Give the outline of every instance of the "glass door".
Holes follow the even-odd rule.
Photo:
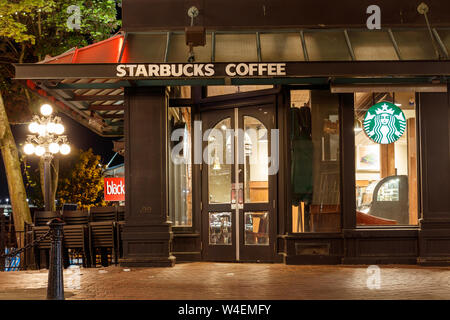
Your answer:
[[[202,189],[202,214],[203,252],[205,260],[226,261],[270,261],[274,259],[275,253],[275,221],[276,169],[271,161],[276,155],[271,156],[271,130],[274,126],[275,115],[272,105],[251,107],[202,112],[203,142]]]

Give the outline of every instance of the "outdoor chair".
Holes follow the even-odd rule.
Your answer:
[[[61,214],[57,211],[36,211],[34,214],[33,224],[29,225],[25,224],[25,230],[29,236],[25,238],[32,242],[36,240],[42,236],[49,231],[49,226],[46,224],[50,221],[55,218],[59,218]],[[36,268],[39,269],[42,267],[48,268],[49,255],[49,251],[51,246],[51,241],[49,236],[47,238],[38,243],[32,250],[33,250],[34,259]]]
[[[111,248],[111,254],[114,258],[114,262],[117,264],[115,233],[116,223],[115,224],[116,216],[116,207],[97,207],[95,208],[91,208],[90,213],[91,221],[89,224],[89,239],[92,265],[95,267],[96,263],[96,253],[97,247],[101,252],[102,267],[107,265],[107,249]]]
[[[65,223],[63,229],[64,235],[63,242],[63,246],[65,250],[81,250],[83,258],[83,267],[91,267],[88,233],[89,213],[86,211],[65,211],[63,214],[63,219]],[[66,261],[65,266],[68,266],[68,261]]]
[[[122,258],[123,256],[123,248],[122,241],[123,227],[125,223],[124,221],[118,221],[116,224],[116,251],[117,249],[116,256],[118,258]]]
[[[100,248],[101,254],[101,262],[102,266],[107,266],[107,249],[111,249],[111,254],[113,257],[115,263],[117,264],[117,254],[115,236],[115,221],[103,221],[101,222],[91,222],[89,225],[89,237],[92,266],[96,266],[96,250]]]
[[[117,208],[112,206],[108,206],[110,207],[94,207],[90,209],[90,221],[93,222],[114,221],[116,220],[116,214]]]
[[[125,219],[125,206],[118,206],[117,209],[117,221],[124,221]]]

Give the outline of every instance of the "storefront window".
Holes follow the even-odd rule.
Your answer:
[[[169,108],[168,131],[169,129],[169,159],[168,163],[169,179],[169,217],[175,227],[188,227],[192,226],[192,170],[191,151],[191,109],[188,107],[181,107],[179,108]]]
[[[341,229],[340,191],[339,140],[339,101],[337,96],[325,91],[292,90],[291,95],[291,130],[290,134],[291,144],[291,187],[292,209],[292,232],[335,232]]]
[[[222,204],[231,203],[231,194],[229,191],[231,187],[232,165],[226,161],[227,155],[231,154],[232,143],[231,142],[231,134],[226,131],[231,129],[231,118],[226,118],[218,123],[209,134],[208,139],[208,193],[209,204]]]
[[[207,89],[207,95],[208,97],[224,95],[233,94],[237,93],[253,91],[262,90],[272,89],[274,85],[241,85],[237,86],[208,86]]]
[[[372,225],[417,225],[418,221],[417,194],[417,170],[415,94],[407,92],[388,93],[355,93],[355,154],[357,225],[363,226]]]

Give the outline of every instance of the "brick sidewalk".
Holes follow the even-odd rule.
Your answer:
[[[381,266],[381,289],[367,289],[367,266],[289,266],[281,264],[254,264],[197,262],[178,264],[171,268],[146,268],[138,269],[132,268],[128,271],[121,267],[114,267],[90,269],[76,268],[65,270],[64,275],[66,299],[190,299],[194,300],[207,299],[255,299],[259,300],[270,299],[450,299],[450,268],[407,266]],[[38,271],[0,272],[0,299],[44,299],[46,295],[47,277],[47,269]]]

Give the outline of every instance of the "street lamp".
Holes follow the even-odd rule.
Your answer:
[[[47,104],[43,104],[40,109],[40,112],[42,116],[34,115],[32,121],[29,125],[28,128],[32,135],[28,135],[24,147],[24,152],[28,155],[34,154],[44,159],[44,195],[45,211],[51,211],[51,200],[50,196],[51,192],[51,179],[50,164],[55,154],[59,153],[66,155],[70,153],[70,147],[67,141],[67,136],[63,135],[64,131],[64,127],[61,122],[61,118],[52,115],[53,109],[51,105]]]

